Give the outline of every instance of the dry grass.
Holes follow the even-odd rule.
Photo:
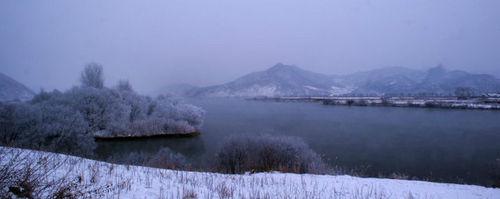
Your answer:
[[[41,170],[42,171],[51,171],[43,178],[48,182],[58,182],[64,179],[67,183],[56,186],[58,191],[50,191],[46,193],[55,194],[64,198],[72,197],[77,198],[163,198],[167,199],[174,198],[205,198],[209,199],[230,198],[272,198],[280,199],[297,198],[320,199],[325,198],[366,199],[370,198],[379,199],[399,198],[412,199],[423,198],[421,199],[443,198],[442,195],[435,195],[431,192],[427,193],[415,192],[411,186],[420,182],[379,180],[367,179],[344,176],[300,175],[296,174],[262,173],[247,175],[229,175],[213,173],[191,172],[112,164],[87,160],[80,158],[57,155],[49,155],[50,162],[54,162],[58,165],[57,169]],[[447,190],[457,186],[454,191],[468,189],[461,185],[444,185],[434,184],[443,190]],[[31,161],[36,168],[47,167],[47,159],[41,157],[35,162]],[[15,163],[18,161],[6,161],[12,158],[2,158],[2,165]],[[40,188],[36,198],[48,198]],[[395,188],[386,184],[402,185]],[[6,154],[19,156],[11,151]],[[488,193],[479,193],[484,195],[488,198]],[[38,152],[28,155],[32,157]],[[461,197],[462,195],[457,192],[457,196]]]

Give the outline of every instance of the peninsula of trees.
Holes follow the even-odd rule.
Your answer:
[[[109,88],[104,86],[103,67],[96,63],[87,64],[81,75],[81,84],[63,92],[56,90],[50,92],[42,91],[36,95],[32,100],[25,102],[0,103],[0,142],[4,145],[41,149],[59,152],[78,153],[91,153],[95,146],[95,138],[132,138],[165,135],[184,135],[198,133],[203,122],[204,112],[201,108],[163,96],[153,98],[136,93],[128,81],[120,81],[115,87]]]

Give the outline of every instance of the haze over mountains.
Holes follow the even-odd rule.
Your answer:
[[[402,67],[389,67],[343,75],[330,75],[312,72],[293,65],[278,63],[267,70],[251,73],[224,84],[205,87],[197,87],[186,84],[171,85],[162,89],[172,95],[176,95],[192,97],[265,97],[288,96],[329,96],[352,95],[369,95],[373,96],[390,95],[454,95],[455,90],[460,87],[470,89],[474,94],[479,95],[485,93],[500,93],[500,79],[488,74],[474,74],[459,70],[449,70],[442,66],[438,66],[425,70],[419,70]],[[27,100],[33,98],[34,92],[24,85],[0,72],[0,101]]]
[[[12,78],[2,73],[0,73],[0,101],[9,101],[20,100],[22,101],[31,99],[34,95],[34,92],[24,85],[20,83]]]
[[[186,96],[203,97],[252,97],[265,96],[269,97],[274,96],[325,96],[348,95],[409,95],[424,94],[453,95],[458,86],[470,89],[474,94],[478,94],[494,92],[500,92],[500,80],[492,75],[482,74],[472,74],[464,71],[454,70],[448,70],[442,66],[437,66],[424,71],[400,67],[390,67],[361,72],[345,75],[329,75],[317,73],[305,70],[293,65],[285,65],[280,63],[264,71],[255,72],[244,76],[230,82],[220,85],[199,88],[195,88],[185,92]]]

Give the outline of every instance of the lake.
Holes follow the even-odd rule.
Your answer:
[[[203,108],[207,111],[201,135],[195,138],[155,139],[136,141],[99,142],[97,150],[98,156],[104,159],[111,155],[136,151],[151,153],[165,146],[185,155],[196,165],[203,165],[210,161],[220,144],[229,136],[236,134],[271,134],[295,136],[303,138],[313,150],[322,155],[329,164],[363,176],[386,177],[394,173],[405,175],[414,179],[486,185],[491,185],[495,177],[495,169],[499,169],[500,159],[500,111],[460,110],[413,108],[328,106],[314,103],[298,103],[250,101],[235,99],[212,99],[196,100],[188,99],[187,101]]]

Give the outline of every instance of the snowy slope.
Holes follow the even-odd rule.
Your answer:
[[[44,155],[55,157],[50,161],[64,160],[64,166],[58,167],[54,175],[60,177],[67,173],[71,173],[65,178],[70,179],[77,177],[86,185],[96,187],[109,187],[104,191],[100,191],[101,195],[94,195],[93,198],[188,198],[192,195],[192,198],[347,198],[351,199],[366,198],[447,198],[459,199],[488,198],[493,199],[500,198],[500,189],[488,188],[479,186],[450,184],[415,181],[385,179],[363,178],[349,176],[305,175],[280,173],[263,173],[248,175],[231,175],[202,172],[192,172],[158,169],[144,167],[110,164],[76,157],[40,152],[0,147],[0,152],[5,159],[0,164],[4,163],[13,154],[23,151],[24,155],[35,159]]]
[[[264,71],[257,72],[246,75],[228,83],[219,85],[196,89],[192,91],[188,94],[192,96],[211,97],[234,97],[283,96],[327,96],[331,94],[331,87],[334,86],[342,87],[337,85],[331,77],[327,75],[311,72],[292,65],[286,65],[279,63],[274,66]]]
[[[500,92],[500,80],[492,75],[480,74],[474,74],[463,71],[453,70],[448,70],[441,66],[435,67],[425,71],[416,70],[402,67],[390,67],[344,75],[329,75],[317,73],[305,70],[293,65],[285,65],[280,63],[266,70],[249,74],[232,81],[225,84],[193,89],[185,94],[189,96],[204,97],[257,97],[264,96],[268,97],[299,96],[328,96],[360,94],[378,95],[389,94],[405,94],[432,93],[450,95],[454,94],[456,87],[462,87],[469,88],[477,94]]]
[[[5,101],[22,100],[22,101],[31,99],[34,95],[34,92],[32,91],[24,85],[18,82],[12,78],[2,73],[0,73],[0,101]]]

